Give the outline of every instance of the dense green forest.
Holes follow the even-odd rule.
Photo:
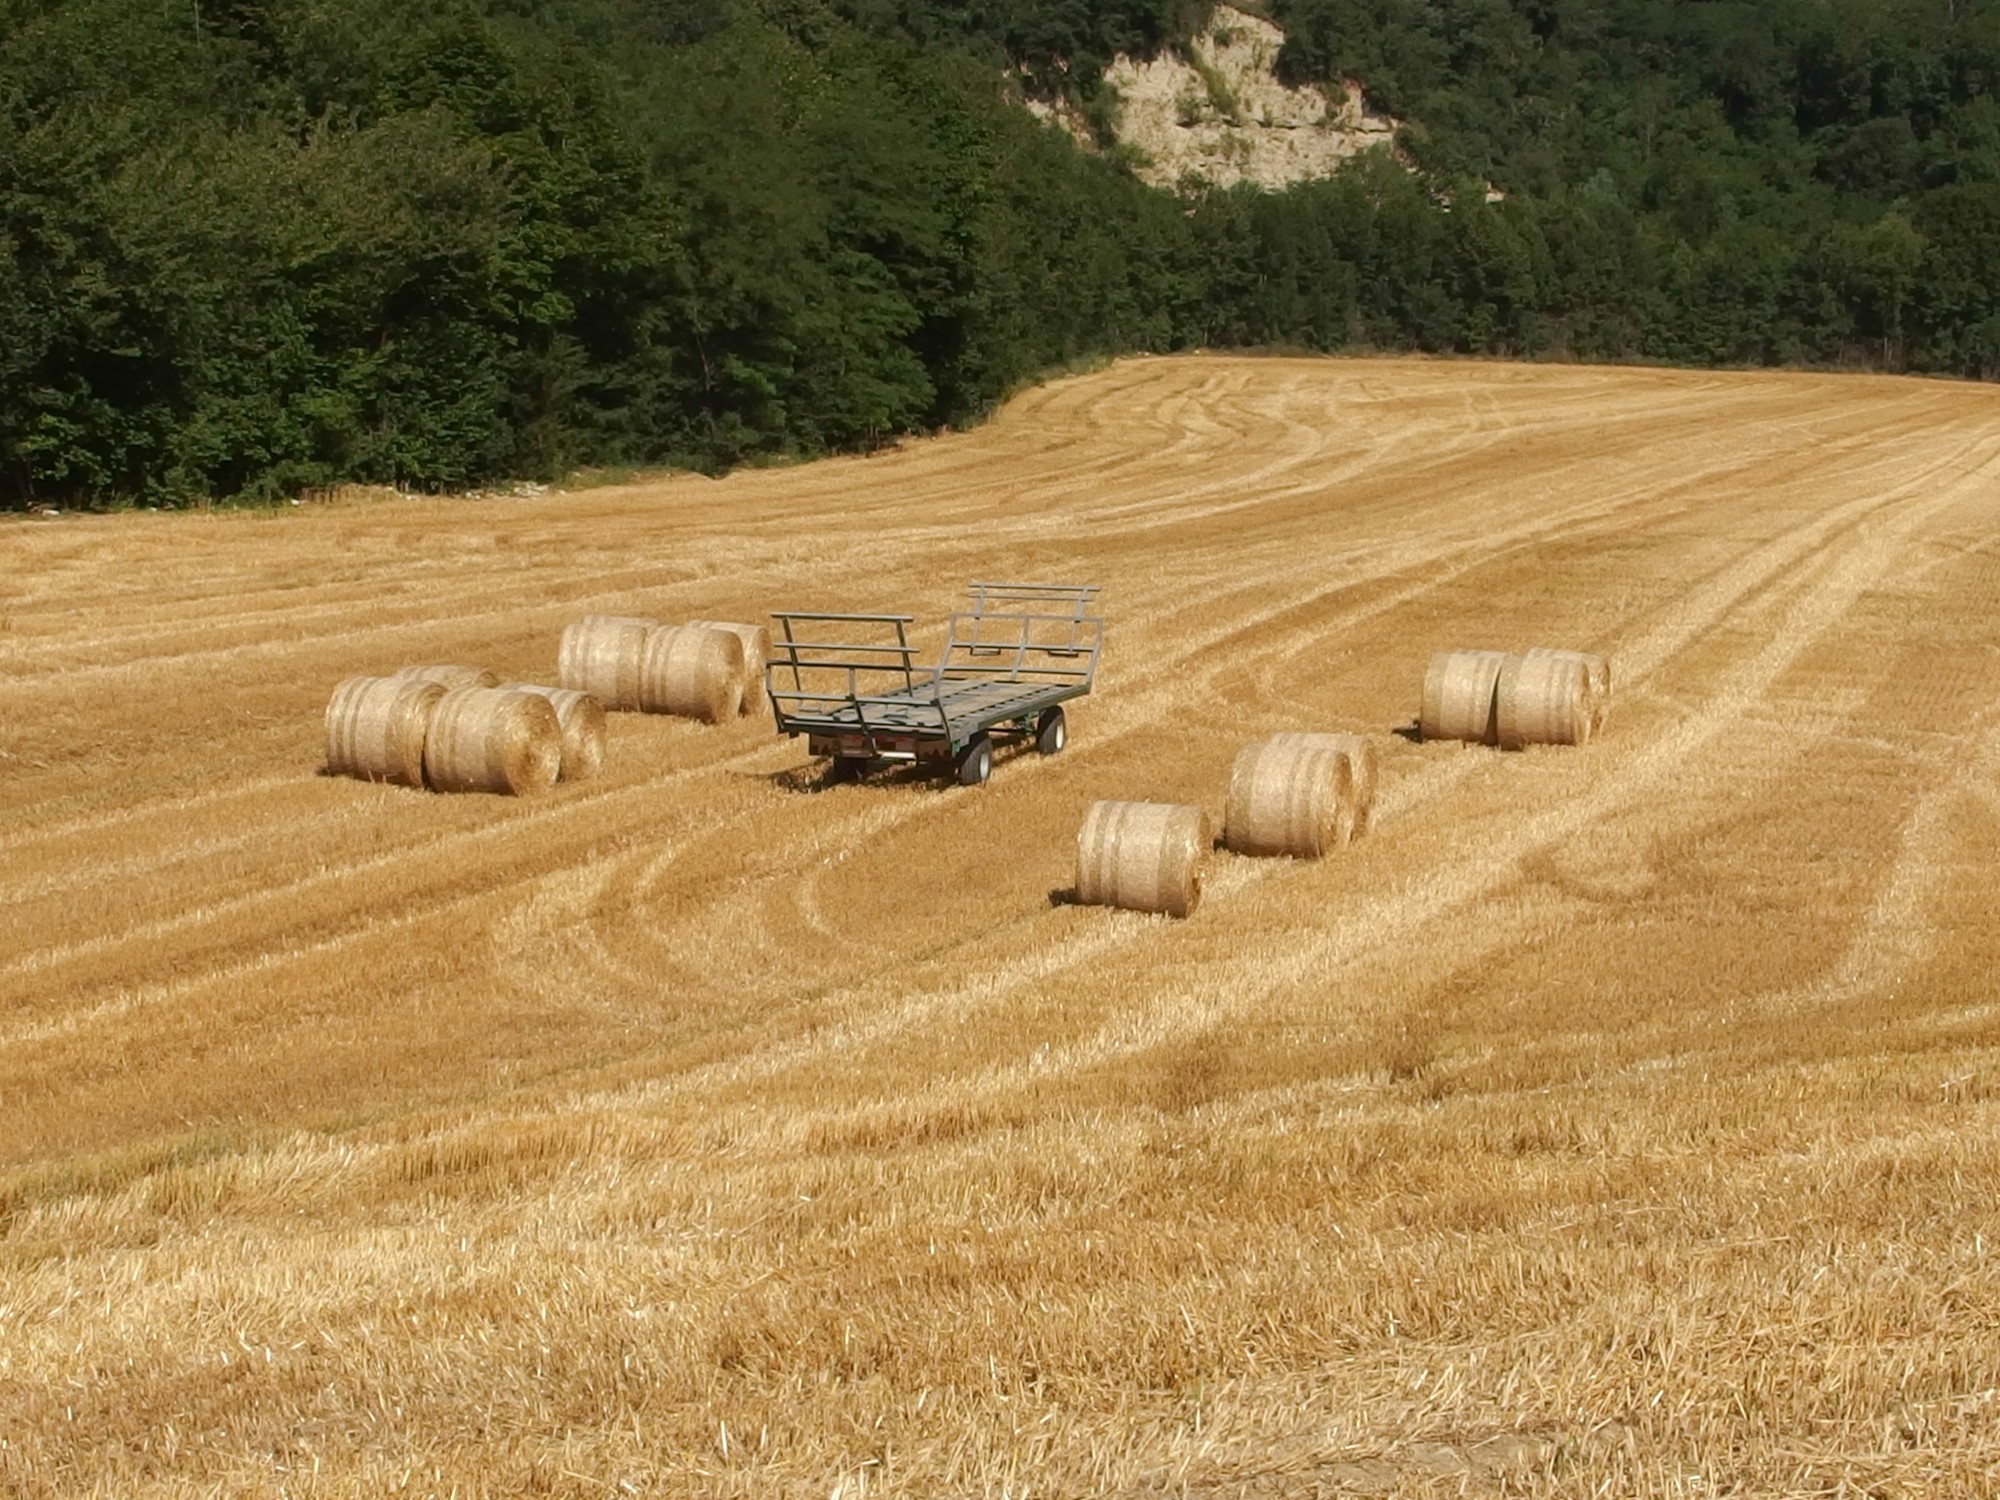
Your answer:
[[[1112,54],[1173,47],[1206,13],[1184,0],[0,0],[0,502],[181,503],[204,496],[272,497],[347,478],[440,489],[595,464],[728,465],[847,448],[973,418],[1035,373],[1085,356],[1203,345],[1861,365],[1993,378],[2000,365],[2000,0],[1277,0],[1291,77],[1357,80],[1399,119],[1409,170],[1382,155],[1292,191],[1160,193],[1017,107],[1019,91],[1068,94],[1103,126],[1115,105],[1096,80]]]

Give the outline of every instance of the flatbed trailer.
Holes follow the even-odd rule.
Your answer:
[[[832,757],[832,774],[844,778],[879,762],[950,763],[962,785],[984,784],[990,774],[994,743],[1031,739],[1044,754],[1058,753],[1068,739],[1063,703],[1090,693],[1102,644],[1102,620],[1092,613],[1098,586],[980,582],[970,584],[971,608],[951,615],[946,642],[936,665],[920,666],[908,632],[914,616],[778,611],[766,679],[779,733],[807,737],[811,754]]]

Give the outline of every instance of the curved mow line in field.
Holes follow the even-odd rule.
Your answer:
[[[592,789],[588,783],[540,803],[525,803],[510,816],[472,828],[452,831],[274,886],[270,886],[128,930],[41,950],[0,966],[0,980],[42,971],[57,964],[137,944],[152,943],[217,922],[233,922],[259,907],[293,911],[311,892],[362,884],[371,874],[392,874],[415,862],[462,870],[472,865],[479,847],[511,842],[517,835],[587,813],[602,813],[613,800],[638,792],[652,793],[696,778],[715,766],[702,765],[662,774],[632,785]],[[735,754],[718,764],[750,766],[769,754],[772,746],[760,743],[755,749]],[[356,891],[356,904],[367,901],[367,891]]]
[[[1206,974],[1199,995],[1120,1017],[1087,1042],[1033,1060],[984,1071],[954,1091],[1004,1089],[1041,1070],[1076,1071],[1195,1034],[1222,1022],[1246,1000],[1302,983],[1326,986],[1343,968],[1410,939],[1428,923],[1458,912],[1511,877],[1523,858],[1564,844],[1609,812],[1656,791],[1700,746],[1736,722],[1798,656],[1834,628],[1861,592],[1893,564],[1893,552],[1883,539],[1858,537],[1842,558],[1811,560],[1812,547],[1786,549],[1807,560],[1806,575],[1795,584],[1781,631],[1769,645],[1724,675],[1702,709],[1635,753],[1584,797],[1531,817],[1511,836],[1493,838],[1487,851],[1414,897],[1364,898],[1341,909],[1339,926],[1311,931],[1247,979],[1242,973]],[[1852,535],[1894,504],[1895,497],[1845,506],[1835,523],[1810,525],[1799,532],[1825,546],[1838,535]],[[1904,543],[1919,524],[1957,499],[1951,493],[1904,506],[1892,530],[1894,543]],[[1684,624],[1661,629],[1628,655],[1655,665],[1673,652],[1668,638],[1693,634]],[[2000,473],[2000,457],[1993,457],[1961,483],[1971,484],[1983,473]],[[1901,487],[1898,496],[1920,489],[1928,475]],[[1700,611],[1712,624],[1728,604]],[[1759,586],[1754,580],[1736,598]]]
[[[539,808],[500,824],[426,839],[396,847],[359,864],[324,872],[274,889],[267,886],[241,898],[212,905],[205,910],[83,944],[59,957],[98,955],[123,943],[153,942],[206,921],[236,919],[246,909],[262,906],[281,914],[290,913],[311,890],[341,884],[375,870],[412,860],[455,867],[469,858],[465,846],[497,838],[506,830],[526,822],[541,823],[623,794],[650,792],[669,781],[685,781],[706,771],[741,765],[764,753],[768,746],[625,788],[609,789],[587,800],[578,798],[561,806]],[[1258,614],[1234,617],[1199,640],[1182,639],[1176,658],[1187,658],[1222,647],[1241,634],[1263,632],[1270,620],[1293,607],[1289,601]],[[1122,713],[1109,719],[1109,739],[1138,729],[1162,709],[1176,688],[1164,684],[1146,701],[1127,701]],[[377,925],[362,918],[351,920],[344,934],[292,950],[301,957],[314,957],[377,932]],[[891,821],[900,825],[930,810],[931,804],[919,798],[900,803]],[[91,1009],[107,1018],[128,1015],[142,1003],[129,1000]],[[155,998],[183,995],[205,981],[199,979],[149,991]],[[1565,524],[1564,517],[1543,515],[1530,530]],[[1378,601],[1360,613],[1371,616],[1393,606],[1394,601]],[[239,932],[228,934],[227,946],[236,947],[253,939]],[[1030,759],[1010,771],[1017,775],[1038,769],[1038,762]],[[217,979],[246,972],[240,964],[219,971]],[[613,971],[631,969],[610,957],[608,949],[603,953]],[[457,894],[447,894],[440,899],[448,906],[462,904]],[[1227,654],[1207,675],[1231,664],[1235,658]],[[1419,584],[1403,594],[1416,595],[1434,584]],[[689,835],[699,838],[715,832],[718,824]],[[499,884],[482,889],[481,896],[489,897]],[[0,1046],[20,1038],[0,1035]],[[442,857],[448,847],[456,852],[450,861]],[[423,909],[438,907],[439,901],[432,898]],[[50,1028],[37,1026],[30,1029],[35,1035]],[[260,969],[270,966],[260,960],[253,967]],[[1186,678],[1175,679],[1184,689]],[[519,983],[520,969],[512,971]]]
[[[1180,660],[1184,662],[1202,650],[1209,650],[1237,638],[1249,630],[1254,630],[1276,618],[1298,608],[1298,600],[1287,600],[1276,606],[1272,606],[1263,612],[1261,616],[1252,616],[1252,618],[1237,618],[1219,632],[1211,632],[1215,639],[1205,644],[1195,644],[1182,653]],[[1322,588],[1316,598],[1324,598],[1338,592],[1338,588]],[[1294,576],[1303,576],[1312,570],[1312,564],[1301,564]],[[1137,720],[1144,717],[1144,712],[1139,711],[1137,705],[1130,714],[1126,714],[1126,718]],[[915,804],[913,801],[910,810],[910,816],[916,816],[920,810],[924,810],[924,804]],[[1548,527],[1557,526],[1564,523],[1564,518],[1556,518],[1549,520],[1544,515],[1544,520],[1548,520]],[[684,776],[691,776],[703,770],[709,770],[715,766],[703,766],[689,772],[684,772]],[[1431,586],[1433,584],[1419,584],[1412,595],[1419,594]],[[1452,538],[1452,542],[1448,542],[1447,546],[1462,546],[1462,542],[1456,538]],[[1115,730],[1119,720],[1114,719],[1109,721],[1114,725],[1114,732],[1122,732],[1122,730]],[[1430,546],[1435,549],[1439,542],[1435,537]],[[1311,626],[1316,630],[1323,628],[1334,628],[1334,626]],[[1025,765],[1021,770],[1028,770]],[[1372,612],[1380,612],[1380,610],[1372,610]],[[1217,668],[1209,668],[1211,672]],[[489,897],[491,892],[486,892]],[[1253,505],[1259,502],[1252,502]],[[1389,606],[1382,606],[1383,609]],[[655,784],[648,784],[649,787]]]
[[[207,788],[178,798],[166,799],[137,808],[122,807],[107,812],[88,814],[66,823],[20,831],[0,842],[0,855],[10,855],[27,846],[59,838],[116,830],[128,833],[137,820],[159,818],[171,822],[226,801],[263,795],[277,790],[297,787],[299,776],[296,771]]]
[[[932,522],[890,528],[888,539],[912,542],[958,537],[966,516],[1002,501],[1068,501],[1134,486],[1109,486],[1111,476],[1130,470],[1160,473],[1157,496],[1047,516],[1040,511],[1006,516],[1006,535],[1017,541],[1137,514],[1149,527],[1184,523],[1262,503],[1265,497],[1210,506],[1188,503],[1212,496],[1227,496],[1310,462],[1326,445],[1325,426],[1306,423],[1290,411],[1297,384],[1262,399],[1281,408],[1265,421],[1302,448],[1242,472],[1217,472],[1240,457],[1242,445],[1182,453],[1192,436],[1183,431],[1165,451],[1134,450],[1130,443],[1112,447],[1101,460],[1055,468],[1047,475],[1023,474],[1038,457],[1067,445],[1049,444],[1027,453],[1005,452],[1005,474],[961,485]],[[82,665],[62,664],[0,680],[22,686],[173,665],[205,665],[249,654],[276,655],[297,648],[432,628],[443,613],[459,628],[469,619],[519,619],[520,607],[465,610],[514,589],[514,579],[529,581],[542,609],[571,608],[549,597],[592,597],[685,585],[686,580],[660,577],[672,561],[608,571],[599,563],[574,565],[554,579],[523,541],[516,541],[502,567],[482,570],[476,583],[414,594],[396,617],[383,621],[379,601],[366,631],[353,630],[351,598],[302,605],[296,589],[272,587],[265,592],[290,596],[268,607],[193,621],[209,634],[323,623],[338,630],[279,641],[252,641]],[[947,447],[918,451],[879,487],[881,500],[847,513],[906,515],[912,498],[934,494]],[[680,520],[679,538],[689,541],[766,534],[775,542],[797,525],[797,515],[752,519],[733,514]],[[1424,428],[1393,428],[1386,442],[1363,448],[1346,461],[1293,487],[1298,494],[1334,484],[1426,439]],[[164,630],[156,611],[140,624],[47,643],[46,654],[140,641],[158,643]],[[1444,425],[1445,455],[1480,446],[1485,426]],[[1680,420],[1693,427],[1723,403],[1719,401],[1688,410]],[[1579,417],[1574,425],[1601,428],[1609,421],[1600,399],[1595,413]],[[1551,423],[1538,406],[1533,431],[1546,435],[1570,424]],[[1630,420],[1658,421],[1658,412],[1635,402],[1626,415]],[[1198,391],[1180,390],[1161,404],[1197,403]],[[1135,392],[1127,388],[1097,401],[1100,410]],[[1180,477],[1187,465],[1202,477],[1191,488]],[[1310,378],[1337,391],[1346,379]],[[1572,401],[1587,406],[1590,395],[1581,389]],[[968,463],[997,468],[983,454]],[[341,590],[365,588],[365,583],[342,581]],[[1248,379],[1240,375],[1226,384],[1241,389]],[[796,496],[785,507],[791,513],[801,508]],[[1074,443],[1095,437],[1086,431]]]
[[[1293,637],[1316,639],[1385,613],[1468,572],[1525,549],[1556,529],[1580,536],[1624,527],[1627,506],[1657,501],[1656,495],[1634,488],[1630,493],[1598,497],[1568,513],[1552,513],[1545,504],[1531,508],[1531,519],[1511,530],[1470,528],[1459,544],[1461,563],[1443,573],[1325,621],[1311,622],[1274,635],[1269,628],[1282,618],[1347,590],[1352,582],[1313,585],[1322,571],[1316,561],[1299,564],[1290,578],[1304,590],[1259,611],[1225,613],[1223,624],[1202,634],[1179,632],[1174,651],[1155,663],[1159,669],[1149,692],[1129,692],[1095,714],[1091,747],[1102,746],[1148,729],[1178,699],[1204,691],[1220,673],[1241,669],[1248,639],[1252,654],[1288,650]],[[714,941],[709,918],[697,914],[681,925],[698,953],[677,956],[683,967],[696,972]],[[877,831],[908,823],[933,806],[927,800],[908,799],[891,816],[871,820]],[[820,871],[810,870],[789,882],[796,904],[809,916]],[[1010,779],[1054,770],[1027,756],[1008,769]],[[1432,767],[1432,780],[1455,779],[1473,769],[1467,764],[1453,769]],[[723,892],[697,909],[704,911],[735,900],[734,892]],[[651,875],[682,857],[678,850],[655,861]],[[1189,674],[1187,664],[1202,655],[1213,658],[1205,668]],[[648,934],[650,947],[674,949]],[[1256,589],[1261,593],[1272,581],[1266,578]],[[1399,559],[1398,571],[1413,564]]]
[[[1314,932],[1246,985],[1236,969],[1210,980],[1206,1004],[1178,1000],[1118,1019],[1089,1042],[954,1082],[954,1090],[1008,1088],[1028,1073],[1056,1067],[1074,1070],[1206,1029],[1243,1001],[1307,979],[1321,983],[1370,953],[1384,951],[1438,917],[1461,909],[1512,875],[1521,858],[1574,837],[1597,818],[1651,790],[1701,744],[1735,721],[1790,662],[1835,624],[1856,595],[1890,564],[1879,543],[1814,568],[1812,556],[1924,488],[1948,458],[1883,497],[1867,497],[1786,532],[1725,572],[1639,639],[1622,646],[1620,660],[1635,663],[1625,680],[1640,683],[1666,659],[1775,579],[1801,571],[1785,635],[1724,678],[1703,709],[1642,750],[1584,799],[1536,816],[1466,875],[1413,901],[1405,896],[1364,902],[1342,909],[1339,926]],[[639,1098],[669,1097],[818,1063],[832,1050],[857,1050],[922,1025],[1000,1002],[1026,984],[1052,977],[1142,936],[1159,936],[1159,925],[1112,919],[960,986],[909,998],[886,1012],[860,1011],[804,1040],[793,1039],[674,1079],[656,1080],[627,1091]],[[1385,799],[1384,822],[1475,769],[1473,757],[1421,779],[1405,780]],[[1955,497],[1905,506],[1896,530],[1900,539]],[[1242,884],[1311,870],[1273,865]],[[1975,437],[1956,450],[1955,457],[1992,443]],[[1963,485],[1996,466],[1991,456]],[[1835,587],[1814,589],[1819,574],[1835,580]],[[1211,904],[1226,904],[1230,890],[1212,893]]]
[[[1837,1005],[1881,991],[1925,962],[1938,948],[1938,933],[1924,917],[1928,898],[1944,878],[1948,867],[1938,856],[1954,832],[1954,811],[1968,796],[1993,795],[2000,786],[2000,701],[1996,701],[1965,726],[1974,743],[1968,748],[1965,735],[1954,736],[1946,753],[1924,758],[1941,776],[1923,791],[1900,831],[1896,853],[1860,923],[1828,971],[1809,981],[1746,999],[1746,1005],[1768,1013]],[[1907,746],[1884,746],[1886,750],[1910,753]]]
[[[746,806],[734,817],[702,824],[662,850],[634,853],[595,879],[584,878],[591,868],[573,866],[538,883],[569,888],[566,896],[553,899],[537,894],[533,921],[502,919],[511,939],[495,951],[502,975],[527,990],[545,989],[552,958],[568,954],[585,970],[650,997],[675,988],[695,1004],[713,999],[698,987],[715,949],[724,948],[723,979],[732,986],[749,949],[731,946],[708,910],[769,886],[801,879],[795,864],[824,848],[839,847],[871,831],[909,821],[930,809],[915,796],[896,803],[872,801],[847,808],[842,816],[830,818],[821,798],[799,798],[778,809],[800,823],[786,838],[760,841],[759,862],[779,867],[731,881],[701,902],[677,901],[674,922],[659,928],[640,928],[608,918],[605,911],[644,908],[668,873],[699,856],[703,844],[773,812],[768,806]],[[557,964],[569,994],[581,994],[565,965]],[[607,996],[595,995],[595,1004],[607,1004]]]
[[[1008,453],[1004,477],[988,476],[955,492],[963,510],[967,496],[977,496],[982,504],[1018,495],[1024,484],[1060,486],[1060,493],[1090,493],[1100,486],[1088,482],[1099,467],[1161,467],[1168,455],[1114,448],[1088,465],[1058,465],[1044,478],[1021,474],[1045,454],[1089,441],[1087,432],[1069,443],[1045,444],[1038,450]],[[483,572],[478,582],[410,597],[408,615],[387,627],[434,626],[443,613],[457,625],[467,618],[518,616],[518,606],[469,614],[454,605],[488,601],[515,576],[536,580],[540,595],[550,594],[548,570],[531,557],[512,556],[505,568]],[[301,622],[319,619],[342,626],[341,636],[351,635],[351,600],[301,607],[296,590],[271,589],[293,597],[268,609],[200,619],[199,626],[212,631],[252,629],[264,624],[297,628]],[[795,496],[785,506],[793,515],[752,519],[733,512],[696,518],[677,516],[676,540],[689,541],[767,534],[774,541],[792,533],[804,508]],[[902,516],[910,509],[911,492],[924,497],[938,486],[935,455],[948,449],[925,448],[914,452],[879,490],[885,498],[858,513],[878,509]],[[163,662],[208,662],[255,650],[277,650],[305,642],[287,641],[199,649],[167,655],[150,654],[125,661],[53,669],[65,673],[114,673]],[[62,650],[136,640],[156,643],[162,632],[161,620],[153,616],[144,622],[84,637],[68,636],[53,644]],[[605,568],[593,563],[575,565],[560,577],[566,593],[604,594]],[[662,564],[624,570],[618,592],[664,586],[658,576]],[[917,538],[938,532],[937,523],[893,528],[890,535]],[[841,476],[846,489],[869,489],[866,475]],[[879,546],[880,533],[856,545]],[[728,500],[721,497],[708,508],[724,510]],[[22,673],[21,682],[39,678]]]
[[[108,999],[42,1019],[0,1029],[0,1048],[29,1047],[75,1036],[102,1025],[201,994],[213,988],[232,990],[246,981],[296,966],[300,962],[328,957],[349,945],[359,933],[383,936],[405,933],[429,922],[445,918],[488,898],[490,891],[454,892],[433,902],[404,906],[391,916],[364,914],[357,918],[358,930],[344,930],[301,944],[270,950],[194,975],[118,988]]]
[[[1142,701],[1128,697],[1121,701],[1121,711],[1105,719],[1113,738],[1161,712],[1167,699],[1186,690],[1187,681],[1178,671],[1195,656],[1264,631],[1279,615],[1299,607],[1299,600],[1288,600],[1278,606],[1228,619],[1226,623],[1199,636],[1187,631],[1177,632],[1175,649],[1157,664],[1163,669],[1157,688]],[[325,872],[274,888],[263,886],[245,896],[212,904],[209,908],[96,939],[54,956],[101,952],[120,943],[153,941],[203,920],[230,919],[247,906],[295,897],[340,876],[340,872]],[[1467,524],[1448,544],[1461,552],[1482,547],[1481,563],[1521,543],[1514,538],[1529,539],[1613,511],[1620,501],[1601,499],[1564,513],[1552,513],[1544,506],[1520,507],[1531,519],[1510,531]],[[407,860],[434,859],[451,843],[487,838],[493,830],[489,827],[439,838],[424,838],[390,847],[365,863],[346,867],[357,876]],[[1444,581],[1434,578],[1343,617],[1341,624],[1371,617]],[[1437,555],[1437,547],[1417,542],[1395,564],[1400,569],[1415,565],[1421,559]],[[1315,602],[1352,585],[1344,582],[1309,590],[1306,602]],[[1296,566],[1294,576],[1302,579],[1318,576],[1320,565],[1309,560]],[[596,799],[571,793],[563,805],[567,810]],[[0,980],[33,961],[24,960],[0,969]],[[1241,657],[1233,651],[1228,659],[1211,667],[1205,679]],[[344,809],[330,809],[325,817],[345,816]],[[1273,581],[1267,578],[1254,587],[1261,592]],[[53,831],[43,830],[35,837],[50,838]],[[518,817],[507,820],[509,826],[522,820]],[[719,764],[735,763],[732,756]],[[679,774],[693,774],[700,766]]]
[[[1143,702],[1130,694],[1120,701],[1121,711],[1105,719],[1111,739],[1151,719],[1164,705],[1166,698],[1187,689],[1189,679],[1183,674],[1176,674],[1170,686],[1163,686]],[[1282,605],[1267,609],[1258,616],[1233,616],[1225,627],[1209,632],[1210,638],[1182,644],[1181,658],[1189,658],[1252,632],[1258,632],[1279,614],[1295,611],[1298,606],[1294,600],[1287,600]],[[1564,526],[1573,526],[1586,514],[1614,514],[1620,505],[1619,501],[1600,498],[1596,504],[1579,507],[1577,516],[1564,516],[1543,511],[1529,524],[1519,529],[1523,540],[1528,540]],[[1429,580],[1389,600],[1380,600],[1358,612],[1344,612],[1341,622],[1325,622],[1312,627],[1312,632],[1322,632],[1348,624],[1354,620],[1382,612],[1437,585],[1440,580]],[[1402,796],[1421,796],[1426,792],[1433,792],[1447,780],[1453,780],[1473,770],[1469,762],[1455,768],[1434,768],[1434,774],[1426,779],[1426,784],[1406,784],[1402,790]],[[928,804],[910,801],[893,822],[906,822],[928,808]],[[1482,539],[1486,544],[1486,553],[1478,562],[1490,562],[1494,556],[1494,534],[1487,532]],[[1208,676],[1234,661],[1234,655],[1211,667]],[[621,968],[627,967],[612,959],[612,964]],[[1313,564],[1303,564],[1308,571]],[[1158,698],[1159,702],[1152,702],[1151,698]],[[696,838],[707,834],[694,834]],[[1587,532],[1595,528],[1583,528]],[[1175,667],[1183,662],[1174,662]]]

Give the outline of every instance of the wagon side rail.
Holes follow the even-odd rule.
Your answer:
[[[1091,612],[1098,586],[977,582],[970,585],[972,608],[954,613],[934,678],[939,705],[956,738],[961,736],[953,701],[973,700],[964,684],[1014,685],[1022,690],[1016,701],[1042,709],[1091,692],[1102,645],[1102,619]]]
[[[916,664],[916,649],[907,638],[912,616],[786,611],[771,615],[777,627],[764,673],[778,731],[785,734],[860,733],[873,747],[875,736],[893,727],[908,733],[914,716],[920,728],[934,722],[936,733],[949,733],[949,724],[939,702],[935,670]]]

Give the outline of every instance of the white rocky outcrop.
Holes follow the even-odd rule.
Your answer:
[[[1368,112],[1360,85],[1350,81],[1337,99],[1318,86],[1288,87],[1274,73],[1284,33],[1270,21],[1218,4],[1208,27],[1187,43],[1182,54],[1167,52],[1145,63],[1121,55],[1104,74],[1119,94],[1118,138],[1138,151],[1137,175],[1157,186],[1179,189],[1202,181],[1223,188],[1246,180],[1272,189],[1331,174],[1360,151],[1392,146],[1397,120]],[[1080,122],[1067,113],[1034,103],[1030,107],[1081,136]]]

